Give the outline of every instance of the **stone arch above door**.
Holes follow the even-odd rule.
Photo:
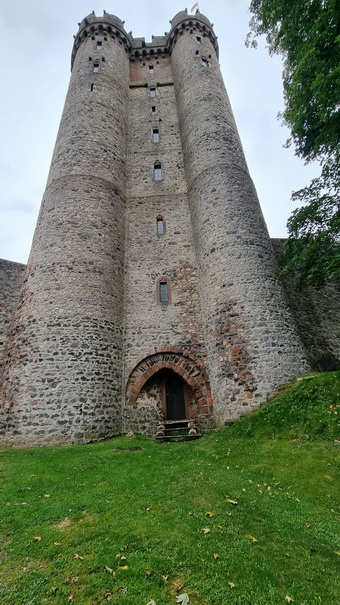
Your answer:
[[[163,351],[148,356],[138,363],[128,378],[126,389],[126,405],[131,406],[135,405],[140,391],[152,376],[161,370],[167,369],[179,375],[189,386],[193,392],[198,406],[200,415],[210,415],[212,412],[212,400],[209,381],[202,363],[182,353],[173,351]]]

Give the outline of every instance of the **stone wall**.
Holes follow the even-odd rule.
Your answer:
[[[202,325],[200,314],[199,287],[189,208],[187,202],[186,185],[171,63],[169,58],[152,58],[131,63],[130,73],[129,126],[128,144],[126,237],[125,258],[125,361],[124,384],[134,367],[147,355],[154,352],[178,347],[200,358],[205,356]],[[158,297],[159,280],[163,277],[169,278],[171,304],[160,304]],[[162,164],[162,181],[154,181],[154,164],[157,160]],[[164,223],[164,234],[157,234],[157,216],[162,216]],[[159,129],[159,142],[153,142],[153,128]],[[150,97],[150,87],[156,87],[156,96]],[[150,73],[149,65],[154,67],[154,73]]]
[[[336,283],[321,290],[309,288],[301,292],[297,291],[293,278],[285,278],[283,282],[288,303],[306,351],[311,367],[316,370],[325,371],[340,369],[340,284]],[[279,256],[283,249],[284,239],[272,239],[275,252]]]
[[[2,367],[4,362],[8,335],[10,330],[11,315],[18,301],[26,267],[25,265],[1,259],[0,260],[0,377],[2,372]]]

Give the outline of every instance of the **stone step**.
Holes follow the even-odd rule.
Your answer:
[[[180,441],[196,439],[200,436],[198,430],[193,420],[165,420],[158,426],[155,438],[158,441],[176,441],[174,440]],[[194,435],[189,433],[194,431],[191,430],[193,429],[197,432]]]

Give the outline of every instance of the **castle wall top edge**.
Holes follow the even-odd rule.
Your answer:
[[[203,24],[213,31],[213,25],[208,18],[197,10],[195,14],[188,14],[187,8],[185,10],[177,13],[170,22],[171,26],[171,30],[175,29],[180,23],[189,19],[190,20],[201,22]]]
[[[74,57],[78,39],[82,37],[84,32],[90,34],[95,26],[99,26],[99,29],[104,26],[110,26],[118,29],[123,36],[125,36],[131,46],[131,50],[136,50],[142,47],[146,47],[167,46],[171,37],[178,26],[185,21],[191,20],[196,23],[197,21],[203,29],[207,27],[212,33],[216,39],[213,29],[213,26],[207,17],[197,10],[194,15],[188,14],[187,9],[177,13],[170,22],[171,28],[169,33],[165,32],[164,36],[158,35],[152,35],[152,42],[145,42],[145,37],[133,37],[132,32],[127,33],[124,26],[126,23],[114,15],[104,11],[103,16],[97,16],[94,12],[87,16],[78,24],[79,28],[75,38],[72,56]]]

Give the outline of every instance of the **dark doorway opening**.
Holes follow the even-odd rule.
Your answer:
[[[165,384],[166,402],[166,410],[167,420],[182,420],[186,418],[184,386],[183,380],[175,374],[171,374],[167,380]]]

